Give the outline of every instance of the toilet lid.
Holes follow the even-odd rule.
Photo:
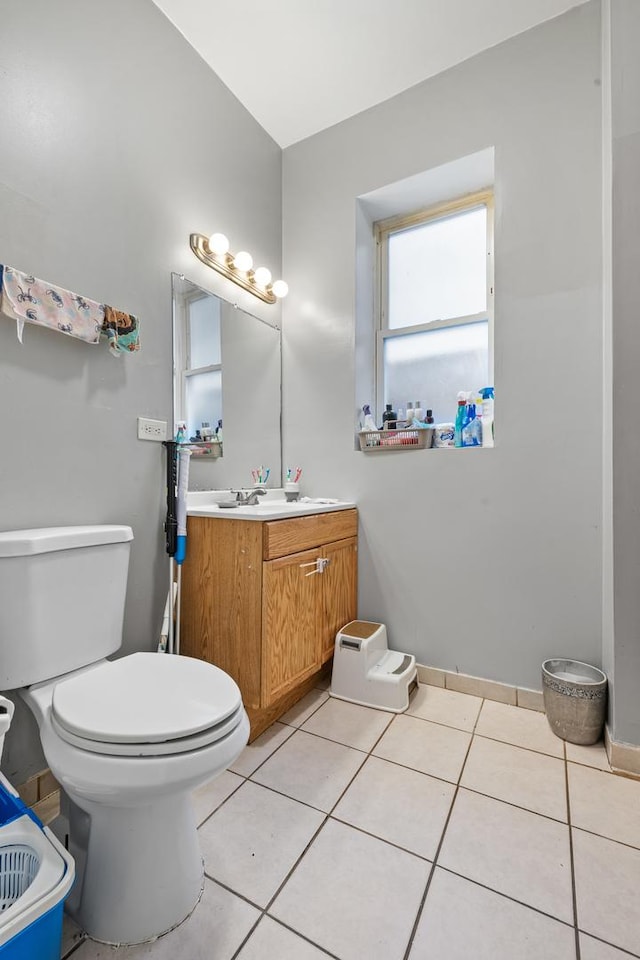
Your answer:
[[[80,739],[105,744],[147,744],[177,741],[216,728],[220,731],[228,726],[224,721],[243,712],[240,691],[233,679],[214,665],[189,657],[148,653],[135,653],[115,661],[106,661],[97,667],[55,684],[52,700],[52,714],[58,728]]]

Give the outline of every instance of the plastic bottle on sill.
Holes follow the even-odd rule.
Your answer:
[[[377,426],[372,416],[369,404],[363,404],[363,413],[364,417],[361,430],[364,432],[369,431],[377,431]]]
[[[482,447],[494,448],[494,387],[486,387],[479,391],[482,398],[482,425],[483,429],[482,436]]]
[[[387,429],[395,429],[397,420],[397,413],[393,409],[391,404],[386,404],[386,409],[382,416],[383,426],[383,430],[386,426]]]
[[[414,417],[414,410],[412,402],[408,402],[406,410],[406,420],[410,425]]]
[[[462,438],[462,430],[466,414],[467,400],[466,393],[460,391],[457,396],[457,409],[455,422],[454,445],[457,449],[463,447]]]
[[[413,412],[413,418],[417,420],[423,420],[424,412],[421,406],[421,401],[417,400],[415,404]]]
[[[481,445],[481,438],[479,422],[476,416],[476,407],[475,403],[471,402],[467,404],[464,420],[462,427],[462,447],[473,447]]]
[[[431,441],[432,442],[427,445],[433,448],[436,444],[436,427],[433,415],[433,409],[426,409],[425,423],[427,428],[433,430]]]

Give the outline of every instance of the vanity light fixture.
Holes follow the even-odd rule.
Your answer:
[[[209,237],[195,233],[190,235],[190,245],[193,252],[201,261],[258,298],[267,303],[274,303],[288,294],[288,285],[282,280],[272,281],[271,271],[264,267],[253,268],[253,259],[249,253],[244,251],[234,254],[229,251],[229,242],[225,235],[216,232]]]

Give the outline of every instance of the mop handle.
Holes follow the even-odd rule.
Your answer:
[[[166,552],[171,557],[175,556],[177,545],[176,493],[177,475],[177,464],[176,455],[178,444],[174,441],[161,441],[167,452],[167,511],[164,529],[166,536]]]

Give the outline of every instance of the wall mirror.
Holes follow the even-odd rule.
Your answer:
[[[188,440],[211,430],[212,439],[219,438],[221,442],[194,449],[190,470],[189,489],[217,489],[247,487],[253,484],[252,471],[261,467],[269,472],[268,486],[280,487],[282,480],[281,457],[281,337],[279,328],[242,310],[178,274],[172,274],[173,318],[173,370],[174,424],[185,422]]]

